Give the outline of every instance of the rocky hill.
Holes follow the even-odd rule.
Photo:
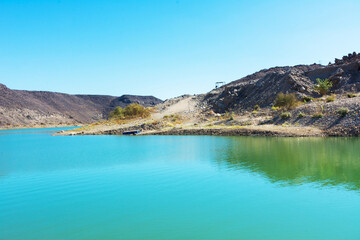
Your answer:
[[[128,95],[123,95],[120,97],[116,98],[111,101],[109,106],[112,108],[116,107],[117,106],[124,107],[132,103],[137,103],[139,104],[147,107],[156,105],[162,102],[161,100],[152,96],[146,96]]]
[[[100,95],[73,95],[53,92],[39,91],[33,91],[13,90],[8,88],[4,85],[0,83],[0,127],[15,126],[55,125],[68,124],[83,124],[101,120],[107,117],[110,111],[117,106],[123,107],[132,103],[138,103],[145,106],[153,106],[163,101],[152,96],[144,96],[124,95],[119,97]]]
[[[121,134],[126,131],[138,130],[144,135],[226,135],[277,136],[360,136],[360,55],[353,53],[325,66],[316,64],[308,65],[299,65],[291,67],[278,67],[262,70],[201,95],[185,95],[167,100],[157,106],[155,111],[150,118],[130,120],[125,123],[120,124],[116,122],[103,124],[95,124],[84,128],[58,133],[62,135],[103,135]],[[317,77],[323,79],[327,78],[333,83],[330,92],[322,96],[314,89]],[[290,95],[292,106],[274,106],[274,101],[278,93],[294,93],[297,99]]]
[[[268,107],[273,103],[275,98],[278,93],[295,93],[300,100],[303,96],[316,97],[320,97],[316,91],[314,91],[314,86],[317,78],[328,78],[334,83],[330,93],[340,94],[346,92],[360,92],[360,55],[354,52],[340,59],[335,59],[335,63],[330,63],[326,66],[316,64],[308,65],[301,65],[290,67],[278,67],[262,70],[253,74],[232,82],[217,89],[211,91],[205,95],[204,100],[207,105],[216,112],[222,113],[228,111],[240,111],[253,109],[256,104],[262,107]]]

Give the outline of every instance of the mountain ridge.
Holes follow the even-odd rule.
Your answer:
[[[79,94],[75,95],[57,92],[41,91],[12,90],[5,85],[0,83],[0,126],[24,126],[39,125],[76,124],[85,124],[101,120],[106,119],[111,110],[118,106],[123,107],[132,103],[138,103],[144,106],[153,106],[163,101],[155,97],[151,96],[123,95],[119,97],[106,95],[93,95]]]

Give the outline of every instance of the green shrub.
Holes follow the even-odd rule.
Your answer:
[[[254,110],[259,110],[260,108],[260,106],[259,105],[255,105],[254,108]]]
[[[357,97],[357,95],[353,93],[348,93],[347,96],[348,98],[352,98]]]
[[[231,112],[230,118],[228,119],[233,120],[234,120],[234,112]]]
[[[274,103],[275,107],[282,107],[289,110],[295,108],[297,104],[297,100],[295,95],[294,93],[290,94],[286,94],[280,93],[276,96],[275,102]]]
[[[307,116],[303,113],[301,111],[298,115],[298,118],[302,118]]]
[[[181,119],[180,115],[176,114],[171,114],[173,115],[170,115],[172,123],[173,122],[175,122]]]
[[[135,103],[128,105],[125,108],[117,107],[111,112],[110,111],[109,117],[112,119],[126,119],[137,118],[141,117],[142,118],[149,117],[151,113],[150,114],[150,109],[146,108],[139,104]]]
[[[248,120],[246,121],[242,122],[241,121],[240,126],[249,126],[253,124],[252,121]]]
[[[339,108],[337,111],[338,114],[343,117],[347,115],[349,113],[349,109],[347,108]]]
[[[232,112],[227,112],[224,114],[224,118],[226,119],[233,120],[234,118],[234,112],[230,111]]]
[[[323,79],[317,78],[316,80],[317,84],[314,86],[314,90],[318,92],[322,95],[324,95],[329,91],[333,84],[332,84],[331,80],[327,79]]]
[[[284,112],[280,114],[280,118],[283,119],[288,119],[292,117],[291,113],[289,112]]]
[[[327,103],[330,102],[331,102],[335,101],[336,97],[335,93],[334,95],[333,93],[332,95],[327,97],[325,100]]]
[[[291,127],[291,123],[289,123],[286,121],[280,126],[285,127]]]
[[[302,101],[305,103],[310,102],[314,100],[314,98],[306,96],[302,98]]]
[[[119,106],[117,107],[112,111],[110,112],[109,117],[112,118],[124,118],[124,116],[123,109]]]
[[[312,117],[313,118],[322,118],[323,116],[323,114],[321,113],[315,113],[317,114],[313,114]]]

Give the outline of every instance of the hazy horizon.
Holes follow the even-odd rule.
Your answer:
[[[95,94],[119,96],[124,94],[149,95],[164,99],[186,94],[204,93],[214,88],[216,81],[230,82],[265,68],[317,63],[325,65],[346,54],[359,51],[360,34],[358,29],[360,2],[354,0],[338,1],[313,1],[291,2],[278,0],[269,2],[264,0],[250,1],[225,1],[211,0],[204,2],[197,2],[186,0],[162,1],[138,1],[134,2],[122,1],[9,1],[0,3],[0,29],[3,35],[0,41],[0,82],[12,89],[27,90],[52,91],[73,94]]]

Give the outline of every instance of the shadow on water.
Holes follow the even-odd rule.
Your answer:
[[[273,138],[248,137],[242,137],[238,138],[232,138],[218,153],[217,162],[220,167],[225,166],[230,170],[247,170],[261,175],[272,182],[288,185],[300,185],[306,183],[315,183],[322,187],[339,186],[354,190],[360,190],[360,139],[354,138]]]

